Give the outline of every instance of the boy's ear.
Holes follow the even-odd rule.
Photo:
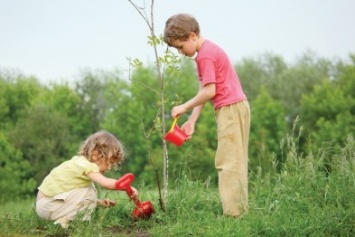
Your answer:
[[[196,40],[198,37],[196,33],[194,32],[190,32],[190,33],[189,37],[194,40]]]

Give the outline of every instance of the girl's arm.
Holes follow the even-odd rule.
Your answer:
[[[115,190],[115,186],[116,180],[111,178],[109,178],[105,176],[98,172],[92,172],[87,175],[91,180],[99,185],[104,188],[110,190]]]
[[[107,177],[98,172],[92,172],[88,174],[88,176],[91,180],[99,185],[104,188],[110,190],[116,190],[116,182],[117,180],[110,178]],[[131,187],[133,192],[131,197],[129,198],[135,199],[133,198],[138,198],[138,191],[133,187]]]

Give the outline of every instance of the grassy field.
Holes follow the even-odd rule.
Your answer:
[[[98,209],[90,222],[85,223],[78,221],[72,222],[68,230],[64,230],[50,223],[37,219],[32,209],[33,200],[23,200],[16,202],[2,203],[0,211],[0,236],[103,236],[136,236],[143,237],[154,236],[158,237],[183,236],[205,236],[209,237],[222,236],[321,236],[355,236],[355,142],[351,139],[348,144],[341,149],[338,154],[332,155],[331,164],[332,172],[325,172],[324,165],[326,153],[321,151],[317,154],[308,154],[301,158],[291,150],[287,155],[287,160],[282,172],[272,175],[265,174],[264,172],[250,173],[250,213],[238,219],[227,218],[222,215],[218,194],[215,185],[207,181],[191,181],[183,176],[174,184],[175,188],[169,192],[166,212],[160,210],[156,192],[147,192],[143,189],[140,190],[140,201],[151,200],[154,204],[156,212],[149,220],[134,221],[130,218],[130,214],[134,208],[134,204],[127,201],[125,193],[111,192],[107,193],[109,197],[118,201],[118,206],[108,209]]]

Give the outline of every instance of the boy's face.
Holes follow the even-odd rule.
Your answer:
[[[171,46],[177,49],[179,53],[185,55],[183,56],[193,57],[198,50],[197,49],[196,39],[196,34],[192,33],[191,33],[188,39],[183,41],[181,40],[174,40],[171,42]]]

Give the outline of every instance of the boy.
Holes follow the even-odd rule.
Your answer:
[[[200,36],[200,29],[197,20],[192,16],[188,14],[178,14],[169,18],[166,22],[164,34],[164,40],[169,46],[177,49],[179,53],[189,57],[197,55],[195,59],[199,81],[199,89],[197,94],[192,98],[183,104],[173,107],[171,111],[171,116],[175,118],[192,109],[191,117],[180,127],[186,132],[189,140],[194,132],[195,124],[206,102],[211,100],[214,107],[217,127],[218,145],[215,158],[215,166],[218,172],[218,184],[223,210],[223,214],[227,216],[238,217],[248,210],[248,145],[250,125],[250,110],[248,101],[243,91],[238,77],[235,70],[228,57],[222,49],[210,41]]]

